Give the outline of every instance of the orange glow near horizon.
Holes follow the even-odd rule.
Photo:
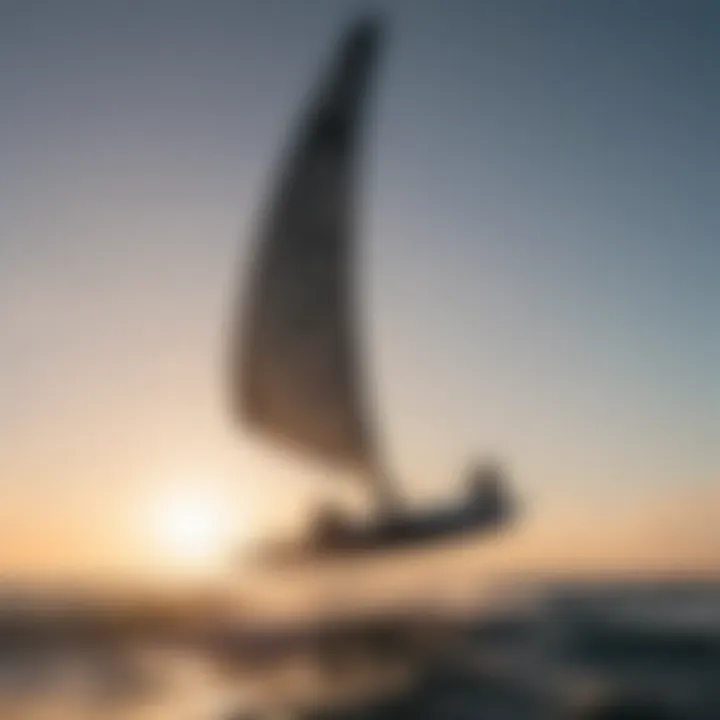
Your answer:
[[[302,494],[279,469],[278,477],[287,482],[287,494],[280,499],[271,474],[245,455],[241,469],[191,460],[136,474],[137,485],[123,495],[88,496],[87,502],[59,512],[56,504],[32,505],[12,517],[7,513],[2,536],[7,542],[0,558],[0,579],[16,575],[112,577],[125,574],[147,576],[164,583],[245,576],[245,568],[234,562],[258,534],[274,536],[272,526],[285,516],[299,522],[306,516],[307,504],[298,500]],[[587,573],[684,571],[704,575],[717,568],[719,537],[714,521],[720,501],[717,489],[708,487],[704,492],[690,488],[681,492],[659,491],[651,503],[643,498],[634,503],[597,510],[606,519],[600,524],[586,507],[571,502],[562,507],[530,504],[524,520],[502,537],[419,553],[403,572],[410,575],[427,573],[429,563],[440,562],[463,568],[463,572],[578,572]],[[387,560],[394,569],[395,557]]]

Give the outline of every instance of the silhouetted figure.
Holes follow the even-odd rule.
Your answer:
[[[331,505],[323,505],[317,510],[311,526],[311,533],[310,542],[313,547],[319,550],[332,547],[340,547],[352,541],[353,528],[350,519],[338,507]]]
[[[487,464],[471,470],[469,481],[469,492],[470,498],[468,503],[470,511],[477,517],[485,515],[489,521],[494,520],[500,522],[508,518],[512,511],[512,502],[500,467],[495,464]]]

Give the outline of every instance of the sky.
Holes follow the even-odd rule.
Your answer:
[[[714,318],[720,303],[720,206],[715,199],[720,182],[720,7],[713,2],[399,0],[374,4],[390,21],[386,52],[374,95],[362,186],[363,308],[375,410],[392,466],[414,502],[453,496],[468,461],[488,453],[505,461],[526,514],[506,553],[518,565],[621,562],[716,565],[720,558],[720,534],[714,529],[720,504],[720,326]],[[340,31],[364,6],[344,0],[67,1],[0,0],[0,477],[0,573],[55,572],[140,566],[164,556],[151,540],[145,510],[182,487],[220,497],[239,537],[293,522],[317,499],[333,492],[354,494],[352,484],[276,452],[230,422],[225,394],[226,333],[234,297],[245,279],[253,226],[285,138]]]

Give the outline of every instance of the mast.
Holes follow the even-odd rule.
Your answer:
[[[250,428],[283,445],[312,456],[326,464],[353,470],[365,482],[381,512],[393,512],[398,506],[398,495],[379,456],[377,439],[369,416],[359,337],[356,278],[355,237],[356,186],[362,124],[372,72],[377,61],[382,27],[373,19],[363,19],[355,23],[343,39],[332,67],[309,104],[261,223],[249,290],[232,347],[232,399],[234,415]]]

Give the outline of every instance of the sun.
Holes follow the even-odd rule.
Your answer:
[[[151,515],[151,522],[158,548],[164,560],[187,570],[209,569],[223,562],[231,548],[235,526],[227,499],[202,487],[179,486],[170,489],[156,498]]]

